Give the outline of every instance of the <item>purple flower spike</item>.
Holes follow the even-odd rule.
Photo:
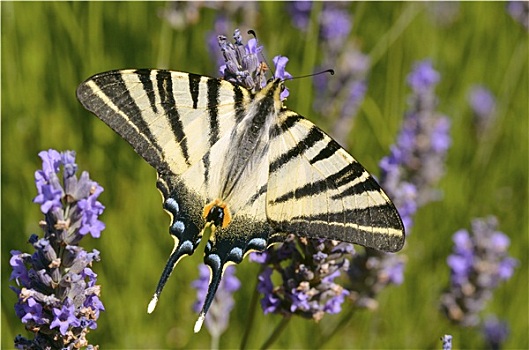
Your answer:
[[[233,293],[237,291],[240,287],[241,283],[235,276],[235,266],[229,266],[225,270],[220,284],[210,308],[206,316],[205,323],[206,327],[212,336],[218,338],[221,334],[225,332],[229,324],[229,315],[234,306]],[[206,296],[208,288],[210,276],[210,269],[202,263],[199,267],[199,278],[192,283],[193,288],[197,289],[197,299],[193,306],[194,312],[200,312]]]
[[[418,208],[440,197],[435,187],[443,174],[446,155],[451,143],[450,130],[450,120],[435,110],[436,97],[434,93],[435,86],[440,80],[440,74],[434,70],[430,61],[426,60],[415,64],[413,70],[408,76],[408,81],[413,93],[410,99],[410,108],[404,118],[403,125],[396,142],[390,149],[390,154],[382,159],[379,164],[381,170],[380,183],[395,204],[402,218],[406,233],[409,235],[413,225],[413,218]],[[393,254],[384,254],[371,249],[366,250],[354,256],[349,271],[350,283],[348,289],[356,306],[373,309],[379,306],[375,298],[386,286],[403,284],[404,277],[405,257]],[[464,271],[466,261],[458,258],[451,262],[455,267]]]
[[[59,174],[59,167],[61,164],[61,154],[55,150],[51,149],[48,151],[40,151],[39,156],[42,160],[42,170],[37,171],[43,174],[45,179],[50,179],[53,174]]]
[[[234,33],[234,43],[230,43],[224,35],[218,35],[218,43],[226,62],[220,66],[220,71],[224,79],[241,86],[255,93],[267,85],[266,72],[269,69],[264,61],[261,61],[260,54],[264,48],[258,45],[257,39],[253,38],[249,40],[247,44],[243,44],[242,36],[237,28]],[[277,56],[273,59],[276,66],[275,78],[286,79],[290,79],[291,75],[285,71],[285,66],[289,59],[283,56]],[[281,99],[284,100],[288,95],[288,91],[286,88],[281,94]]]
[[[508,12],[514,20],[521,24],[526,30],[529,30],[529,1],[520,1],[514,0],[516,1],[508,1],[507,8]]]
[[[487,302],[492,298],[493,292],[501,282],[510,278],[514,272],[514,268],[518,265],[518,261],[508,256],[509,239],[504,233],[497,231],[497,221],[495,217],[491,217],[484,219],[475,219],[472,223],[472,231],[462,230],[457,231],[453,237],[454,244],[453,253],[446,259],[451,271],[451,281],[449,289],[441,296],[441,307],[450,320],[463,326],[476,326],[480,321],[479,313],[484,309]]]
[[[426,60],[415,64],[413,70],[408,76],[408,82],[414,93],[410,100],[410,109],[407,113],[396,145],[392,146],[389,155],[381,160],[380,167],[382,171],[381,178],[381,184],[395,204],[402,217],[408,234],[412,226],[412,218],[418,208],[432,201],[439,199],[440,193],[435,187],[444,173],[446,155],[451,144],[450,129],[450,120],[445,116],[435,111],[435,105],[436,97],[433,89],[440,79],[439,73],[434,70],[430,61]]]
[[[279,247],[268,249],[266,256],[266,262],[267,266],[259,276],[258,291],[262,294],[261,305],[265,314],[276,313],[287,315],[294,314],[319,321],[326,313],[333,314],[341,311],[341,305],[350,293],[335,281],[349,266],[349,258],[353,252],[353,248],[351,244],[316,239],[312,240],[291,236]],[[282,279],[282,283],[274,287],[271,276],[276,271]]]
[[[339,40],[339,41],[347,39],[351,31],[352,25],[352,20],[350,14],[345,10],[337,8],[333,8],[329,6],[326,6],[320,17],[321,35],[322,39],[327,40]]]
[[[507,323],[499,320],[494,316],[490,316],[484,321],[483,328],[483,333],[487,344],[490,349],[498,350],[502,348],[502,345],[505,341],[509,334],[509,328]]]
[[[419,94],[427,91],[439,82],[440,76],[438,72],[434,70],[431,61],[427,60],[416,63],[414,66],[414,69],[410,75],[408,75],[408,83],[415,93]]]
[[[473,86],[470,92],[468,100],[471,108],[474,114],[474,123],[476,127],[478,135],[489,129],[495,120],[496,106],[496,99],[490,90],[482,86]]]
[[[15,308],[16,314],[25,325],[26,329],[34,334],[33,339],[28,339],[20,335],[15,338],[15,348],[24,349],[45,348],[49,349],[64,348],[95,348],[85,339],[90,329],[95,329],[99,314],[104,308],[99,298],[100,288],[96,283],[96,275],[89,266],[95,261],[99,261],[99,252],[95,251],[89,253],[77,245],[86,233],[91,233],[93,237],[98,237],[104,226],[97,218],[103,211],[104,207],[96,200],[103,189],[96,183],[90,180],[87,172],[83,172],[79,180],[76,175],[78,166],[75,162],[75,152],[69,151],[60,153],[54,150],[39,152],[43,164],[42,169],[34,173],[38,194],[33,201],[41,205],[41,210],[45,215],[45,220],[40,222],[45,236],[41,238],[35,234],[31,235],[29,242],[35,250],[33,254],[11,251],[10,265],[14,268],[10,278],[16,281],[18,287],[10,287],[19,296]]]

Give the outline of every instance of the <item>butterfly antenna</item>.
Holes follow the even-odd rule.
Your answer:
[[[264,54],[260,53],[261,58],[264,63],[264,67],[260,68],[264,70],[269,68],[272,74],[274,78],[275,76],[275,71],[273,71],[271,67],[268,63]],[[254,30],[251,29],[247,31],[247,34],[252,35],[257,41],[257,36]]]
[[[330,75],[334,75],[335,73],[336,72],[332,69],[328,69],[326,70],[310,74],[299,76],[292,77],[290,80],[292,80],[302,78],[312,77],[317,76],[323,74],[329,73]]]

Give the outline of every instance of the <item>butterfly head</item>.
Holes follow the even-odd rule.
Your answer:
[[[255,100],[257,101],[261,100],[266,101],[273,105],[273,110],[277,113],[282,108],[283,104],[282,98],[282,94],[286,89],[283,79],[275,78],[269,80],[266,86],[259,91],[255,96]]]

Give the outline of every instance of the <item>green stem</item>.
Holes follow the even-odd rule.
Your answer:
[[[219,335],[212,335],[211,339],[210,348],[212,350],[217,350],[219,349],[220,337]]]
[[[252,293],[252,298],[250,302],[248,320],[246,321],[246,325],[243,336],[241,342],[240,349],[242,350],[247,349],[247,344],[250,333],[253,327],[254,319],[255,321],[256,310],[259,293],[257,290],[257,285],[259,282],[257,278],[253,294]]]
[[[340,321],[331,332],[325,335],[320,338],[321,339],[319,343],[315,346],[315,349],[320,349],[332,338],[348,325],[356,309],[355,307],[351,307],[347,313],[342,317]]]
[[[279,337],[286,327],[286,326],[291,318],[290,316],[284,316],[281,321],[276,327],[272,333],[261,347],[260,350],[265,350],[269,348]]]
[[[376,45],[371,51],[369,55],[371,59],[370,62],[371,67],[375,65],[386,53],[389,48],[402,34],[406,28],[410,25],[413,20],[417,15],[423,8],[422,4],[408,3],[410,4],[406,4],[405,8],[398,19],[386,33],[381,36]]]

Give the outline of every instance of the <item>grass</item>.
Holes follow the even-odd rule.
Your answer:
[[[102,218],[107,226],[100,240],[89,240],[89,247],[101,250],[102,262],[95,265],[106,310],[89,340],[106,348],[208,348],[209,336],[205,330],[195,336],[191,331],[196,316],[191,310],[195,292],[188,284],[198,276],[199,253],[182,261],[171,278],[155,312],[149,316],[145,309],[173,244],[167,233],[168,217],[164,214],[155,185],[156,173],[105,125],[81,108],[74,95],[77,85],[92,74],[118,68],[149,67],[168,68],[215,76],[217,68],[207,52],[206,35],[214,29],[215,9],[203,9],[197,22],[176,30],[157,15],[167,4],[155,2],[2,2],[1,34],[2,62],[2,348],[10,348],[15,334],[26,332],[13,311],[16,295],[9,290],[9,250],[29,250],[27,239],[30,233],[39,233],[40,210],[31,200],[35,195],[33,172],[41,166],[37,154],[42,149],[75,150],[80,168],[86,170],[106,189],[100,199],[107,208]],[[469,227],[471,218],[497,215],[501,230],[511,237],[511,254],[521,262],[514,276],[497,290],[486,311],[508,321],[511,329],[505,348],[528,348],[528,186],[528,33],[506,13],[504,3],[462,3],[458,4],[453,23],[442,26],[433,21],[442,8],[422,3],[353,3],[354,24],[352,37],[372,59],[368,91],[347,146],[367,168],[375,172],[398,132],[409,92],[404,79],[415,61],[430,57],[442,78],[437,90],[440,110],[452,119],[452,143],[447,162],[447,171],[440,185],[444,198],[421,209],[404,252],[408,259],[404,285],[385,290],[379,298],[380,308],[376,312],[356,311],[345,330],[325,344],[329,348],[440,348],[439,336],[453,333],[455,348],[483,348],[480,333],[451,325],[438,310],[438,299],[450,276],[445,261],[452,247],[451,236],[458,228]],[[283,3],[261,2],[254,22],[245,11],[229,18],[243,30],[255,29],[269,59],[279,53],[291,58],[287,69],[294,75],[310,73],[323,56],[315,27],[307,35],[293,28]],[[230,327],[220,341],[221,348],[239,347],[259,266],[244,261],[236,271],[242,282],[231,317]],[[339,321],[339,316],[326,316],[320,324],[293,317],[273,347],[284,348],[310,348]],[[497,119],[491,131],[476,138],[466,97],[472,84],[485,84],[498,99]],[[306,78],[290,83],[289,106],[330,131],[334,117],[312,113],[312,89]],[[282,319],[275,315],[264,316],[258,311],[248,347],[259,347]]]

